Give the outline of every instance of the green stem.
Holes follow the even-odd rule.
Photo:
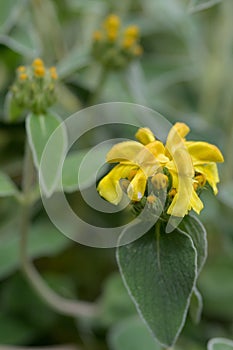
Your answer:
[[[64,298],[57,294],[47,285],[31,262],[28,257],[27,250],[28,233],[30,225],[30,213],[32,206],[29,199],[30,197],[30,193],[34,180],[34,170],[32,156],[28,143],[26,143],[24,163],[22,185],[22,194],[24,199],[21,203],[22,207],[21,211],[20,232],[21,239],[20,244],[20,254],[22,270],[31,285],[40,297],[51,307],[62,314],[70,316],[93,317],[97,311],[97,307],[90,303],[75,301]]]
[[[100,96],[102,92],[104,86],[106,82],[107,78],[109,74],[109,70],[107,68],[103,67],[102,66],[98,82],[97,83],[96,87],[92,93],[91,94],[89,99],[87,103],[88,106],[92,106],[93,105],[97,102],[98,102]]]

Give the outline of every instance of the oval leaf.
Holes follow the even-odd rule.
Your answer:
[[[207,349],[210,350],[233,350],[233,340],[231,340],[224,338],[213,338],[208,342]]]
[[[193,243],[190,237],[178,229],[169,234],[165,234],[164,230],[160,228],[160,237],[158,241],[152,228],[152,230],[136,241],[127,245],[119,247],[117,251],[117,258],[121,274],[128,291],[140,314],[154,335],[161,344],[165,346],[170,346],[174,344],[184,324],[191,297],[196,280],[197,271],[197,254]]]
[[[56,187],[59,177],[61,171],[62,161],[64,157],[64,153],[66,149],[67,144],[66,133],[64,128],[60,121],[56,116],[49,114],[43,115],[39,115],[31,114],[27,119],[26,126],[29,143],[31,148],[35,165],[38,170],[41,164],[40,174],[43,190],[47,196],[50,196]],[[48,143],[48,147],[46,149],[46,155],[43,160],[43,162],[41,165],[42,155],[47,144]],[[48,142],[53,133],[54,133],[52,142]],[[56,130],[56,133],[53,132]]]

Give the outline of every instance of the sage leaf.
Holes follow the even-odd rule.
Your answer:
[[[127,245],[118,247],[117,252],[117,259],[121,274],[126,287],[139,313],[144,320],[159,343],[164,346],[172,346],[176,341],[183,327],[186,317],[192,293],[196,282],[197,270],[197,254],[196,249],[190,236],[178,229],[169,234],[165,234],[165,228],[157,223],[156,228],[159,232],[159,237],[155,235],[154,228],[137,240]]]

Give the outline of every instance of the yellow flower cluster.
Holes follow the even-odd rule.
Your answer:
[[[17,68],[18,78],[19,80],[24,81],[27,79],[32,79],[33,77],[40,78],[45,78],[45,76],[48,80],[50,78],[54,80],[57,80],[58,76],[55,67],[51,67],[47,70],[42,59],[38,58],[37,58],[33,61],[31,66],[20,66]]]
[[[55,67],[46,68],[44,63],[41,58],[35,58],[30,66],[19,66],[17,69],[17,76],[15,82],[11,88],[12,94],[14,99],[16,103],[20,108],[30,110],[36,113],[44,112],[48,107],[54,103],[55,99],[55,82],[58,78],[57,72]]]
[[[141,55],[143,51],[142,47],[138,44],[139,38],[139,28],[135,25],[131,25],[123,29],[121,23],[119,16],[112,14],[106,18],[102,24],[102,28],[98,30],[93,33],[93,53],[96,58],[101,61],[103,65],[113,68],[120,68],[126,65],[130,61],[136,57]]]
[[[137,141],[128,141],[120,143],[114,146],[107,155],[107,161],[110,163],[119,163],[99,182],[98,189],[100,195],[108,201],[114,204],[118,204],[122,198],[123,192],[120,180],[127,179],[128,183],[126,191],[129,198],[134,202],[139,202],[146,197],[148,203],[155,203],[157,195],[159,191],[165,191],[166,195],[166,200],[163,211],[167,214],[179,217],[183,217],[192,209],[199,214],[203,208],[203,204],[199,197],[200,191],[207,183],[212,187],[214,194],[217,194],[217,185],[219,178],[216,163],[225,161],[220,151],[216,146],[205,142],[193,141],[186,141],[185,137],[189,131],[189,127],[183,123],[176,123],[171,129],[167,137],[165,146],[161,141],[157,140],[150,129],[146,128],[140,128],[136,134]]]

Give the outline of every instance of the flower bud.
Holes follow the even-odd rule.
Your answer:
[[[162,173],[157,173],[159,174],[154,175],[151,180],[151,182],[153,186],[155,189],[156,190],[162,190],[167,188],[168,182],[168,177]]]
[[[55,101],[55,85],[54,81],[57,80],[58,76],[55,67],[46,68],[42,59],[36,57],[30,66],[19,66],[16,71],[17,73],[15,81],[10,91],[11,95],[11,100],[8,99],[6,106],[7,113],[10,114],[12,109],[10,106],[15,105],[15,111],[17,106],[20,111],[19,116],[14,116],[14,120],[20,119],[23,114],[23,111],[27,110],[37,114],[44,113]],[[10,115],[6,118],[12,119]]]

